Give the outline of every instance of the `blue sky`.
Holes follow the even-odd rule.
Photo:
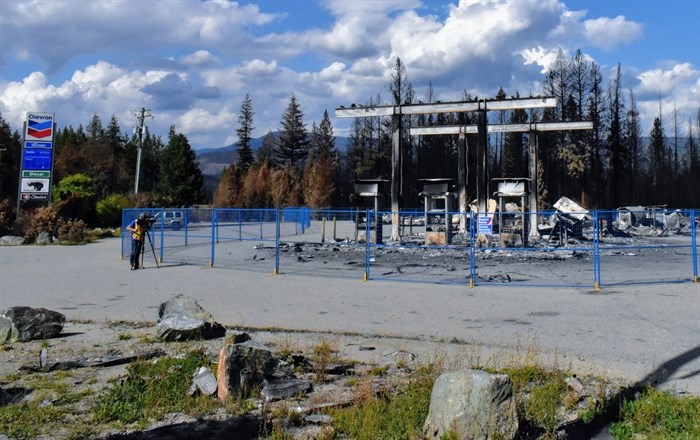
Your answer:
[[[277,129],[292,92],[298,97],[308,128],[328,109],[337,135],[344,135],[350,121],[334,119],[333,108],[352,103],[365,103],[374,98],[388,99],[389,78],[396,56],[401,57],[418,96],[424,97],[431,82],[437,100],[459,100],[464,90],[480,97],[493,97],[501,85],[509,95],[539,94],[546,70],[559,49],[572,56],[578,49],[601,66],[605,84],[618,63],[622,63],[623,89],[634,91],[646,134],[660,107],[669,131],[674,107],[685,131],[689,119],[697,120],[700,97],[700,0],[561,1],[553,0],[261,0],[257,1],[199,0],[1,0],[0,5],[0,113],[13,128],[20,129],[26,111],[55,112],[59,126],[85,124],[97,113],[105,123],[115,114],[125,131],[136,123],[135,110],[146,106],[156,117],[148,123],[151,132],[165,136],[171,124],[188,137],[195,148],[218,147],[234,143],[239,108],[247,92],[252,97],[255,114],[255,137]]]

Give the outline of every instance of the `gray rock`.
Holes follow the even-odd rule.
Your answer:
[[[573,377],[568,377],[564,380],[567,386],[567,392],[570,398],[575,400],[577,402],[586,395],[585,390],[583,385],[577,378]]]
[[[230,394],[237,395],[248,396],[254,388],[260,389],[263,385],[266,377],[274,376],[278,362],[273,356],[272,351],[264,345],[252,340],[239,344],[230,344],[224,347],[226,363],[223,373],[223,379],[224,383],[219,386],[226,386]]]
[[[225,329],[213,325],[209,323],[196,318],[182,315],[171,315],[158,322],[158,335],[162,340],[170,342],[177,341],[187,341],[194,340],[213,339],[221,337],[225,334]]]
[[[171,314],[192,316],[207,321],[214,321],[212,315],[204,310],[195,300],[182,294],[179,294],[174,297],[161,304],[160,304],[158,313],[159,319],[162,319]]]
[[[304,392],[309,392],[313,390],[312,385],[309,381],[297,379],[272,379],[266,381],[261,393],[262,396],[269,401],[280,400],[288,398]]]
[[[195,373],[193,377],[193,382],[192,386],[194,390],[199,392],[204,395],[212,395],[216,393],[218,385],[217,380],[209,368],[204,367],[200,367]]]
[[[13,341],[17,340],[24,342],[36,339],[49,339],[58,336],[62,330],[65,323],[65,317],[63,314],[43,308],[34,308],[23,306],[17,306],[5,310],[0,315],[10,321],[11,325],[9,341]],[[0,334],[5,334],[6,330],[0,330]],[[6,328],[5,325],[0,323],[0,328]]]
[[[7,318],[3,316],[0,316],[0,344],[3,344],[12,340],[13,336],[13,328],[12,321]],[[16,338],[16,334],[14,337]]]
[[[424,434],[427,439],[436,439],[453,430],[459,438],[480,439],[498,438],[503,439],[514,439],[518,428],[515,399],[513,394],[511,381],[507,375],[496,375],[477,370],[456,371],[439,375],[433,386],[428,416],[424,425]]]
[[[211,314],[207,312],[194,300],[183,295],[178,295],[159,306],[159,320],[157,324],[159,329],[159,337],[166,341],[179,341],[209,339],[213,339],[223,337],[226,332],[225,327],[214,320]]]
[[[43,231],[38,234],[38,235],[35,241],[36,244],[40,245],[44,245],[53,243],[53,238],[49,232]]]
[[[0,237],[0,246],[16,246],[23,245],[25,240],[23,237],[15,236],[4,236]]]
[[[231,330],[226,330],[225,339],[227,343],[231,343],[236,344],[245,342],[251,339],[250,335],[246,332]]]
[[[305,417],[304,421],[311,424],[320,425],[330,425],[333,419],[330,415],[322,414],[312,414]]]

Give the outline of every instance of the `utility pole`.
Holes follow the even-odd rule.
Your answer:
[[[150,109],[146,109],[142,107],[138,113],[135,114],[139,122],[138,126],[134,127],[134,132],[138,131],[139,141],[137,153],[137,161],[136,166],[135,181],[134,194],[138,194],[139,186],[139,181],[141,160],[143,143],[143,135],[146,130],[144,123],[146,117],[152,117]]]

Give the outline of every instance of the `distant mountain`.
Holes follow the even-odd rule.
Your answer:
[[[237,161],[238,158],[236,145],[232,144],[227,146],[218,148],[207,148],[195,150],[200,169],[206,180],[210,181],[214,180],[218,183],[219,178],[224,168]],[[348,137],[336,137],[336,150],[345,151]],[[262,136],[251,140],[251,147],[256,153],[262,143],[264,136]],[[275,133],[276,137],[279,134]]]

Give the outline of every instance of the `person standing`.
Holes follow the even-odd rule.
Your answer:
[[[146,218],[146,213],[142,212],[137,219],[133,220],[126,228],[131,234],[131,252],[130,256],[131,270],[139,269],[140,256],[142,252],[143,246],[144,230],[143,223]]]

